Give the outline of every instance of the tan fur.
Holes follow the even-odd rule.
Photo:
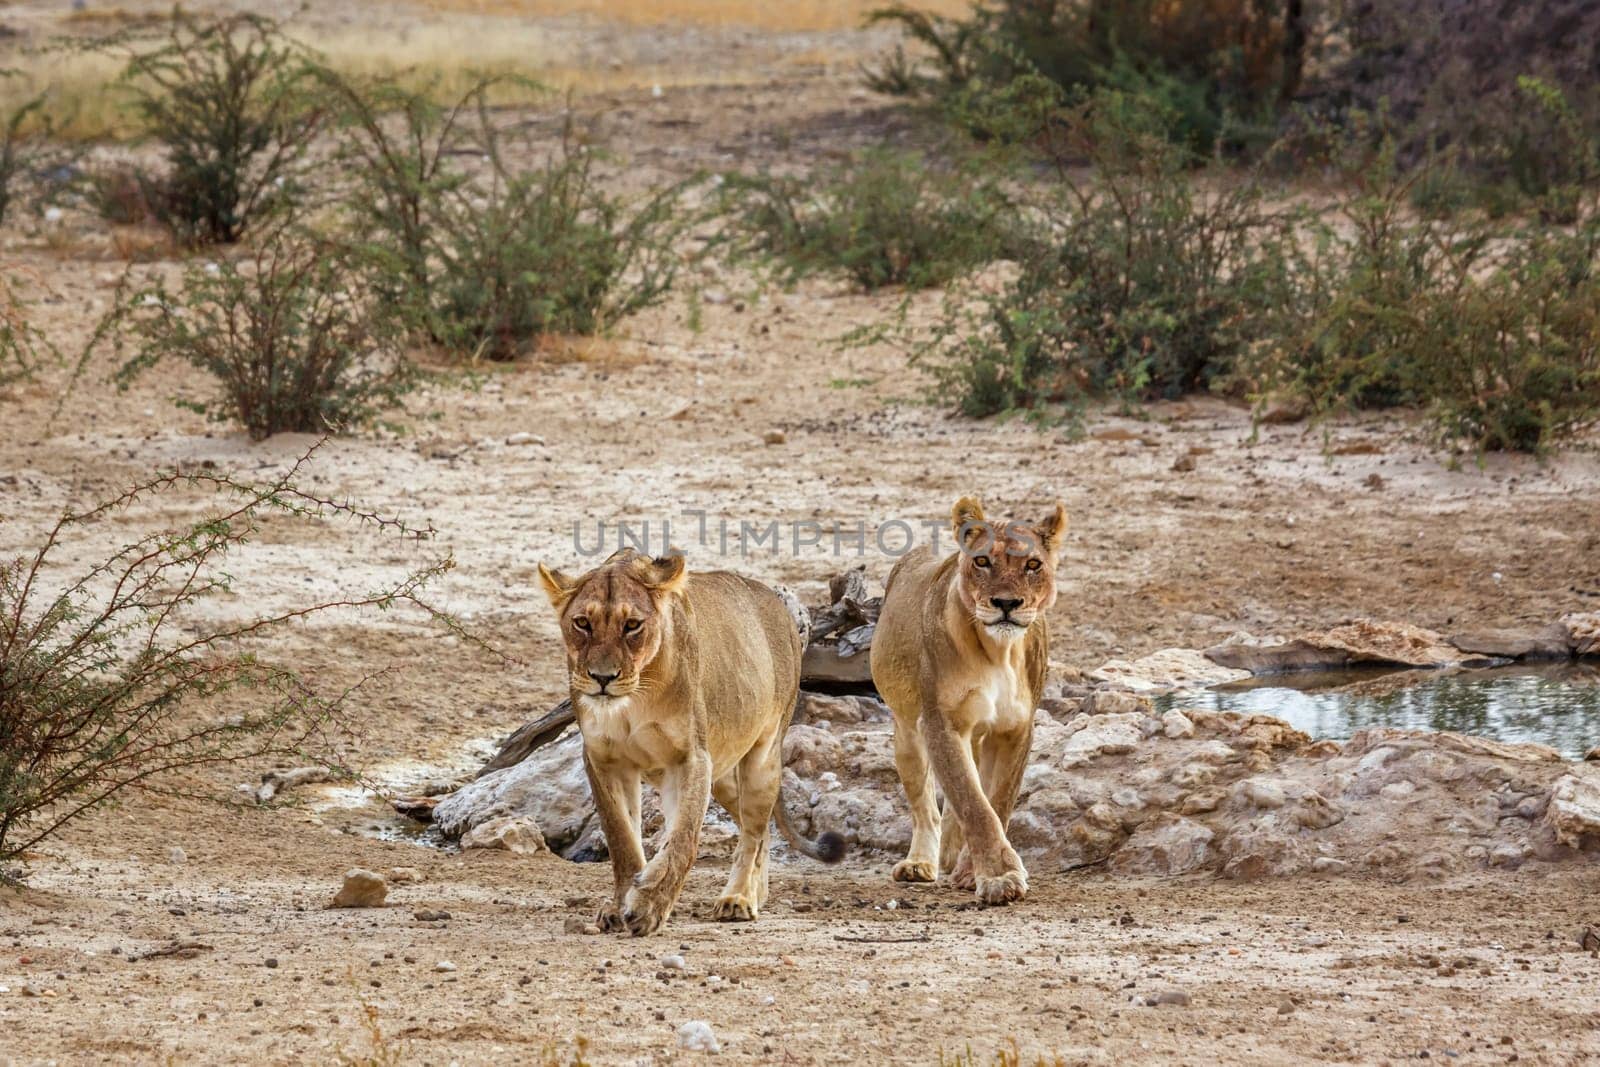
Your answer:
[[[754,920],[768,895],[768,828],[780,793],[782,739],[796,706],[802,645],[794,621],[776,593],[755,582],[727,572],[688,573],[680,556],[656,560],[625,550],[576,580],[540,565],[541,580],[559,614],[566,647],[572,700],[584,741],[585,764],[614,867],[615,893],[597,919],[603,928],[643,935],[656,931],[671,912],[697,853],[700,829],[713,794],[736,820],[740,835],[728,883],[712,910],[715,919]],[[640,839],[640,781],[658,789],[666,819],[665,842],[647,864]],[[806,852],[817,855],[815,844],[790,838]]]
[[[1055,569],[1068,520],[1061,504],[1040,524],[986,524],[981,504],[965,497],[952,510],[952,525],[962,550],[940,560],[926,547],[909,552],[892,569],[871,650],[872,679],[894,714],[896,763],[912,809],[913,837],[908,856],[892,870],[895,881],[933,881],[937,870],[990,905],[1021,899],[1027,891],[1027,872],[1005,836],[1031,745],[1034,712],[1043,689],[1049,656],[1045,613],[1055,600]],[[934,780],[946,796],[942,827],[935,801]]]

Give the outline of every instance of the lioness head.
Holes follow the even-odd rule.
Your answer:
[[[566,649],[571,689],[576,696],[596,703],[625,700],[640,689],[642,670],[655,659],[662,646],[669,600],[682,591],[687,579],[685,560],[680,556],[653,558],[623,549],[583,576],[574,579],[541,563],[538,569],[542,584],[559,616]]]
[[[1002,640],[1019,639],[1040,613],[1047,610],[1056,600],[1055,572],[1068,517],[1059,501],[1050,515],[1039,523],[988,521],[978,500],[964,496],[952,509],[952,522],[960,552],[956,588],[962,604],[991,637]]]

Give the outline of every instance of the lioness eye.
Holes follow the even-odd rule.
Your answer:
[[[583,632],[588,633],[591,629],[589,621],[583,617],[577,617],[573,619],[574,627]]]
[[[1030,572],[1038,571],[1042,566],[1042,561],[1035,559],[1029,559],[1026,565],[1026,569]]]
[[[986,569],[990,567],[991,562],[988,556],[981,555],[974,558],[974,565],[981,569]]]
[[[630,619],[625,622],[623,629],[625,633],[633,633],[638,631],[642,627],[642,622],[637,619]]]

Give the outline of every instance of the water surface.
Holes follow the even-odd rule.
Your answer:
[[[1438,671],[1384,671],[1350,670],[1269,676],[1207,690],[1164,695],[1157,700],[1158,710],[1182,706],[1270,715],[1285,720],[1315,739],[1345,740],[1361,729],[1380,726],[1464,733],[1504,741],[1541,743],[1575,759],[1600,742],[1600,667],[1590,664]]]

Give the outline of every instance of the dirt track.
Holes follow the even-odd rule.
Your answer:
[[[1600,962],[1577,951],[1577,929],[1600,920],[1593,867],[1536,867],[1419,886],[1350,878],[1242,885],[1196,880],[1144,884],[1097,873],[1034,872],[1035,894],[1020,907],[985,913],[951,891],[890,885],[887,857],[856,857],[842,869],[779,865],[770,910],[754,927],[719,927],[703,920],[719,872],[703,865],[664,937],[634,942],[563,933],[567,917],[587,917],[610,875],[603,866],[477,853],[459,856],[342,833],[374,822],[381,807],[317,814],[296,806],[245,812],[139,798],[71,829],[32,860],[29,889],[0,894],[0,1061],[322,1061],[371,1053],[363,1005],[405,1062],[567,1061],[581,1037],[596,1064],[701,1060],[674,1048],[680,1023],[706,1018],[733,1062],[930,1064],[1017,1047],[1065,1061],[1364,1062],[1440,1056],[1459,1062],[1567,1063],[1600,1055]],[[1546,620],[1600,597],[1600,463],[1592,444],[1546,462],[1498,456],[1452,469],[1391,418],[1265,428],[1253,444],[1246,412],[1209,398],[1155,407],[1145,421],[1099,414],[1083,440],[1022,424],[969,423],[911,402],[921,384],[892,351],[834,352],[828,340],[885,312],[899,297],[864,298],[831,281],[760,296],[743,277],[707,275],[700,332],[682,300],[628,322],[624,338],[493,370],[479,391],[443,386],[415,399],[410,435],[331,441],[311,469],[317,488],[435,523],[460,565],[438,592],[468,623],[530,664],[515,671],[400,618],[286,632],[272,651],[331,685],[388,662],[402,667],[363,693],[356,765],[470,768],[478,746],[552,702],[560,684],[555,627],[532,579],[537,559],[574,564],[573,523],[675,519],[694,509],[735,523],[936,521],[958,494],[976,489],[999,510],[1065,499],[1073,522],[1053,624],[1055,661],[1078,669],[1172,645],[1202,647],[1237,629],[1280,634],[1364,614],[1442,628]],[[186,373],[167,367],[121,395],[92,374],[57,418],[50,380],[0,404],[0,553],[19,551],[64,504],[88,502],[157,468],[208,461],[256,477],[293,460],[310,442],[286,437],[257,446],[169,406]],[[846,72],[754,86],[619,97],[601,128],[641,183],[710,165],[798,166],[849,145],[908,135],[906,123],[863,98]],[[253,608],[339,588],[367,589],[414,558],[341,525],[272,528],[236,569]],[[57,295],[41,320],[64,346],[82,339],[120,270],[80,218],[81,241],[12,241],[3,254]],[[696,565],[731,565],[816,597],[841,561],[821,551],[734,556],[678,538]],[[395,888],[382,911],[323,911],[345,868],[415,866],[424,881]],[[134,513],[103,523],[96,536],[121,544],[151,517]],[[174,939],[204,943],[193,957],[130,958]],[[1188,994],[1188,1007],[1132,1004],[1167,989]],[[682,951],[686,970],[662,981],[660,956]],[[414,920],[417,907],[448,909],[444,924]],[[872,554],[868,574],[880,582],[890,561]]]

